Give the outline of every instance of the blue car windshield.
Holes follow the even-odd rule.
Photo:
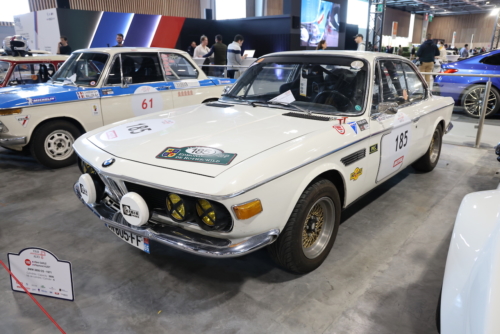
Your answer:
[[[109,55],[102,53],[73,53],[70,57],[53,76],[53,81],[65,84],[72,84],[95,87],[96,86],[107,61],[109,57]]]

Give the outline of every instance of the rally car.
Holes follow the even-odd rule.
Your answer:
[[[259,58],[218,102],[159,112],[108,126],[87,133],[76,141],[74,147],[80,159],[81,176],[73,187],[77,195],[119,238],[149,253],[151,240],[195,254],[220,258],[240,256],[267,246],[273,259],[286,269],[296,273],[306,273],[315,269],[325,260],[336,238],[342,209],[410,165],[422,172],[432,171],[439,159],[443,134],[451,128],[453,99],[433,96],[415,66],[403,57],[367,52],[304,51],[274,53]]]
[[[29,149],[34,157],[42,164],[50,168],[65,167],[77,161],[72,145],[81,134],[105,125],[150,113],[217,100],[226,85],[234,83],[232,79],[208,79],[186,52],[172,49],[152,48],[98,48],[75,51],[47,83],[20,87],[7,87],[0,90],[0,146],[16,150]]]
[[[63,55],[36,55],[34,56],[21,57],[5,56],[0,57],[0,88],[11,86],[16,86],[30,84],[45,83],[50,80],[57,70],[69,56]]]

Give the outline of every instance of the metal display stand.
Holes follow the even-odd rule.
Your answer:
[[[380,52],[382,45],[382,39],[383,27],[386,5],[386,0],[369,0],[369,13],[367,27],[366,46],[367,44],[366,51],[372,51],[376,50]]]

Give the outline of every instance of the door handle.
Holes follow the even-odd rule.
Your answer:
[[[415,123],[419,121],[420,117],[416,117],[412,119],[412,122]]]

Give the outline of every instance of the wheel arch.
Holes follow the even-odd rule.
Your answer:
[[[71,117],[61,116],[60,117],[56,117],[45,119],[36,125],[33,129],[30,135],[30,141],[28,142],[28,146],[31,142],[31,138],[33,137],[33,133],[45,124],[55,121],[65,121],[70,123],[77,127],[78,130],[83,134],[87,131],[79,121]]]

